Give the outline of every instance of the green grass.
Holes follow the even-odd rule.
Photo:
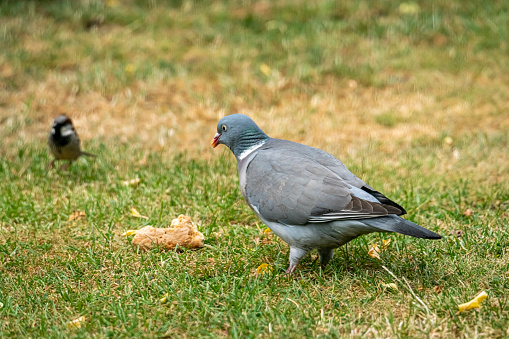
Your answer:
[[[288,1],[268,2],[201,1],[3,1],[0,10],[0,337],[380,337],[504,337],[509,335],[509,159],[508,4],[443,1],[420,3],[408,14],[394,1]],[[287,278],[288,248],[259,221],[241,198],[234,159],[226,149],[209,149],[219,115],[242,112],[252,115],[268,134],[321,147],[343,160],[354,173],[407,208],[407,218],[445,236],[441,241],[427,241],[394,234],[369,234],[336,250],[334,260],[322,271],[315,253],[305,258],[296,274]],[[180,214],[189,215],[205,236],[206,247],[198,250],[136,252],[122,232],[147,226],[166,227]],[[85,150],[99,155],[98,159],[79,159],[68,171],[46,170],[51,159],[45,141],[53,117],[63,112],[73,116]],[[457,305],[469,301],[484,289],[489,295],[482,308],[457,314]],[[392,241],[379,260],[367,256],[370,244]],[[256,276],[256,269],[261,263],[270,263],[274,271]],[[84,315],[82,328],[68,328],[68,322]],[[142,181],[138,187],[126,187],[122,181],[139,177]],[[68,221],[74,211],[86,212],[86,218]],[[130,216],[133,206],[149,220]],[[385,287],[396,282],[398,290]],[[168,302],[159,301],[168,292]]]
[[[506,292],[509,285],[507,251],[509,247],[507,205],[509,198],[507,182],[492,186],[487,180],[455,173],[440,173],[441,157],[449,151],[433,152],[434,148],[422,146],[402,153],[398,167],[409,171],[400,177],[381,159],[372,159],[367,169],[361,159],[344,159],[354,170],[363,172],[366,180],[408,206],[409,218],[444,235],[444,240],[431,242],[398,235],[374,234],[362,237],[337,250],[335,258],[323,272],[317,265],[314,255],[305,259],[298,274],[285,278],[288,250],[285,244],[264,232],[265,226],[258,221],[243,202],[237,184],[235,165],[227,152],[212,161],[193,160],[184,155],[165,159],[163,154],[149,154],[145,165],[136,165],[140,155],[121,148],[114,152],[98,145],[89,149],[101,155],[96,161],[81,159],[67,172],[46,171],[47,153],[40,145],[25,144],[23,154],[11,154],[1,161],[2,214],[0,256],[1,260],[0,291],[1,336],[60,337],[75,336],[160,336],[164,335],[213,336],[228,334],[232,336],[270,336],[269,327],[275,335],[303,336],[363,334],[370,329],[379,335],[418,336],[435,333],[468,335],[477,328],[494,336],[504,336],[508,323],[508,297]],[[164,227],[180,213],[191,215],[205,236],[207,247],[196,251],[137,253],[120,234],[127,229],[137,229],[147,224]],[[470,299],[484,289],[490,296],[481,310],[456,315],[457,305]],[[381,243],[381,239],[392,239],[380,262],[367,256],[369,243]],[[381,267],[408,281],[413,290],[429,308],[429,315],[412,294]],[[274,272],[258,276],[253,274],[258,266],[265,261],[274,267]],[[68,329],[65,323],[79,316],[87,317],[81,329]],[[121,180],[140,177],[143,182],[136,188],[122,186]],[[486,140],[485,152],[509,140],[503,135],[500,140]],[[129,217],[132,206],[149,217],[148,221]],[[84,211],[87,216],[74,222],[67,221],[72,211]],[[383,284],[398,283],[399,292],[384,289]],[[462,215],[467,206],[475,212],[470,218]],[[463,231],[461,238],[448,233],[453,230]],[[158,300],[169,292],[168,302],[163,304]],[[472,144],[458,149],[467,153]]]

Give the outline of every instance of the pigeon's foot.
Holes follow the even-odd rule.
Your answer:
[[[303,249],[294,247],[290,247],[290,259],[289,257],[290,265],[286,271],[286,275],[288,275],[294,272],[302,258],[306,255],[308,251]]]
[[[296,270],[297,266],[298,265],[294,265],[290,264],[290,265],[286,271],[285,277],[286,276],[287,276],[291,274]]]

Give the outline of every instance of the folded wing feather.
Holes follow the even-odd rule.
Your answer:
[[[250,205],[254,206],[260,215],[267,220],[290,225],[301,225],[339,220],[372,218],[394,214],[402,214],[404,210],[400,209],[396,203],[388,204],[390,200],[378,192],[371,190],[384,197],[385,201],[379,201],[376,195],[371,195],[369,191],[363,190],[362,192],[370,195],[369,201],[356,196],[357,188],[351,185],[336,172],[329,169],[308,154],[294,152],[290,149],[280,148],[261,148],[249,164],[246,173],[246,197]],[[348,182],[353,174],[348,171]],[[364,183],[358,178],[359,183]]]

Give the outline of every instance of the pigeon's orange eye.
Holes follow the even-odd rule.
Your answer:
[[[226,125],[222,125],[222,130],[226,132],[227,130],[227,129]]]

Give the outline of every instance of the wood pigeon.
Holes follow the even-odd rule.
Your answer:
[[[217,125],[217,132],[212,141],[212,148],[224,143],[237,158],[240,188],[246,202],[255,213],[272,231],[290,246],[290,264],[286,273],[293,272],[304,255],[312,249],[317,249],[320,257],[320,262],[324,267],[333,257],[333,249],[343,245],[361,235],[373,232],[395,232],[419,238],[440,240],[441,236],[398,216],[406,213],[405,209],[368,185],[349,171],[343,163],[325,151],[291,141],[272,138],[265,134],[248,115],[234,114],[222,118]]]

